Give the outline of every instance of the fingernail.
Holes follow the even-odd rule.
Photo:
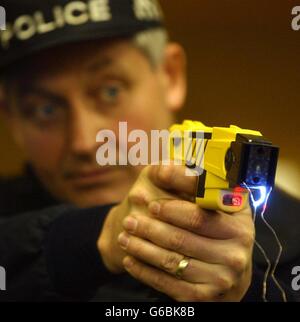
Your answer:
[[[131,217],[126,217],[123,222],[123,226],[127,231],[131,232],[135,232],[138,224],[138,222],[135,218]]]
[[[149,209],[152,214],[158,215],[160,211],[161,206],[160,205],[158,202],[154,201],[149,204]]]
[[[130,269],[133,265],[133,262],[130,257],[125,257],[123,261],[123,264],[126,269]]]
[[[129,243],[129,238],[127,234],[123,232],[123,233],[120,234],[118,238],[118,241],[120,245],[123,249],[126,249]]]

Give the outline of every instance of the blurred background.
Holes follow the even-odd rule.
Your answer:
[[[161,0],[172,39],[181,43],[186,49],[188,60],[188,72],[189,90],[187,104],[179,119],[187,118],[199,120],[211,126],[227,126],[231,124],[260,131],[282,149],[277,181],[286,190],[300,198],[300,122],[300,32],[293,31],[291,27],[292,16],[291,11],[295,5],[300,5],[300,1],[282,0],[253,0],[249,1],[233,0],[212,1],[204,0]],[[0,167],[0,175],[13,175],[19,172],[22,166],[22,157],[12,141],[0,118],[0,146],[1,150]]]

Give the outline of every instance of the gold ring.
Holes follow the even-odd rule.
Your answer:
[[[175,274],[177,278],[181,279],[184,271],[187,267],[189,264],[189,258],[185,257],[179,262],[179,263],[177,268]]]

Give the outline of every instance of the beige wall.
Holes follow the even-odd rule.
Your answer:
[[[299,122],[300,114],[298,105],[300,101],[300,32],[291,31],[291,8],[297,1],[285,1],[257,0],[245,1],[235,0],[229,1],[179,0],[162,0],[172,37],[182,43],[186,47],[189,63],[188,67],[189,77],[189,93],[186,108],[179,116],[203,121],[210,125],[229,125],[230,123],[259,130],[281,147],[281,154],[282,158],[294,161],[297,169],[300,158],[298,150],[300,146],[300,131]],[[1,149],[0,172],[5,174],[13,172],[19,167],[19,159],[18,154],[6,132],[0,122],[0,145]]]

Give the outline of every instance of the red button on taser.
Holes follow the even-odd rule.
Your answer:
[[[246,191],[248,190],[240,186],[238,186],[234,188],[234,192],[237,193],[241,193]]]
[[[242,205],[242,196],[235,193],[233,194],[227,194],[223,196],[223,204],[226,206],[233,206],[238,207]]]

